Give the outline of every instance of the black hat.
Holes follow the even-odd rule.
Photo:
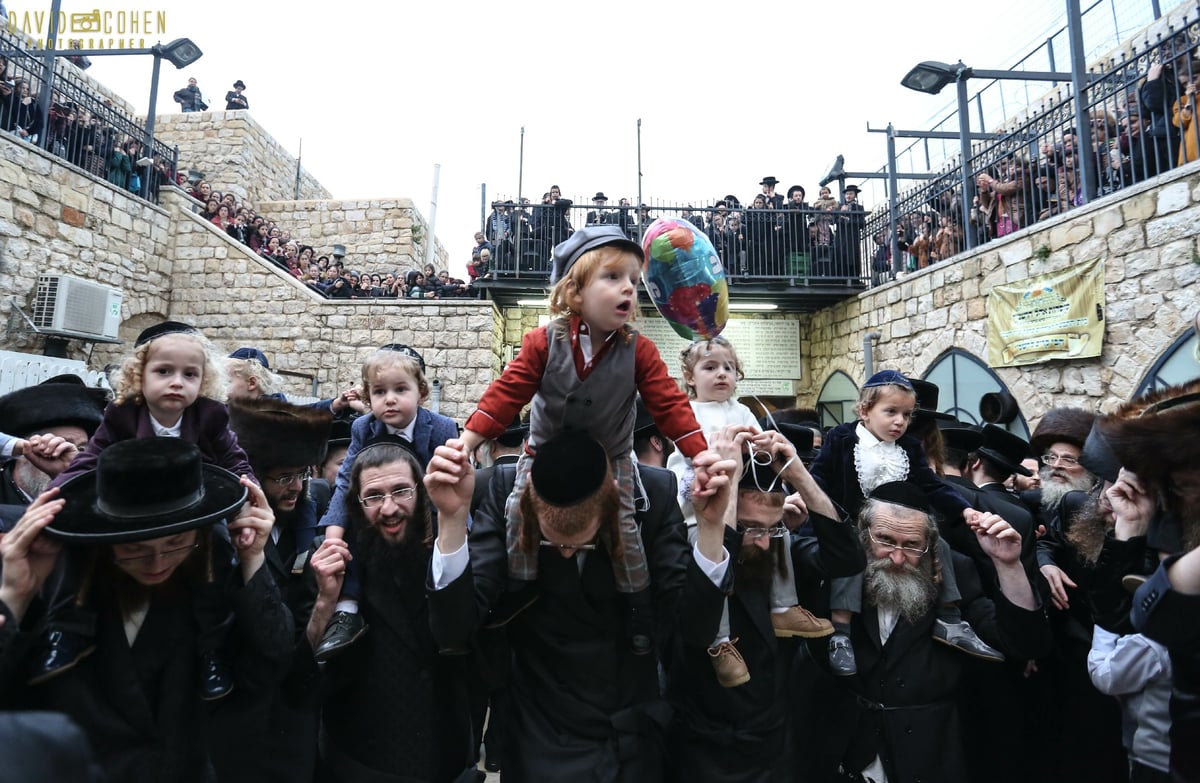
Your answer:
[[[1113,452],[1100,426],[1101,420],[1099,416],[1093,424],[1092,428],[1081,450],[1079,461],[1088,471],[1110,482],[1117,482],[1122,465]]]
[[[381,346],[379,350],[395,351],[416,360],[422,373],[426,371],[426,366],[421,354],[409,346],[402,344],[394,343]]]
[[[270,370],[270,366],[266,356],[260,349],[253,347],[242,347],[229,354],[229,358],[243,360],[251,360],[256,361],[266,369]]]
[[[330,437],[327,445],[331,448],[335,447],[346,446],[350,443],[352,435],[352,422],[346,419],[336,418],[332,422],[330,433]]]
[[[965,455],[975,451],[983,444],[983,437],[981,431],[974,427],[967,426],[955,420],[951,420],[943,427],[939,421],[939,430],[946,449],[961,452]]]
[[[810,461],[816,458],[817,452],[813,447],[816,433],[813,428],[805,424],[787,422],[764,416],[758,421],[764,431],[777,430],[787,438],[795,448],[798,456],[802,461]]]
[[[324,460],[331,431],[332,415],[330,410],[297,405],[269,398],[240,400],[234,399],[229,400],[229,427],[238,437],[239,444],[245,451],[256,472],[280,466],[317,465]]]
[[[215,465],[204,464],[200,450],[195,444],[176,438],[151,437],[116,442],[101,452],[95,469],[79,475],[60,486],[58,495],[67,502],[45,532],[70,542],[96,544],[140,541],[169,536],[214,523],[233,514],[246,499],[247,491],[234,474]]]
[[[1063,442],[1072,444],[1082,449],[1094,422],[1096,414],[1083,409],[1067,407],[1051,408],[1046,412],[1031,435],[1030,446],[1033,454],[1040,455],[1055,442]]]
[[[882,484],[872,490],[869,496],[872,499],[891,504],[902,506],[928,514],[931,513],[930,500],[921,488],[914,484],[906,481],[895,481]]]
[[[779,181],[775,177],[771,176],[767,176],[762,179],[759,184],[765,186],[773,186],[777,185]]]
[[[1014,397],[1007,391],[987,392],[980,397],[979,410],[981,418],[986,422],[998,424],[1007,424],[1014,420],[1019,412],[1019,406]]]
[[[844,187],[843,192],[849,192],[860,193],[861,189],[856,185],[852,184]]]
[[[0,431],[16,437],[23,438],[43,432],[54,426],[68,425],[79,426],[91,437],[100,425],[108,394],[104,389],[85,387],[77,376],[58,376],[37,385],[16,390],[0,397]]]
[[[1026,477],[1033,476],[1032,472],[1020,463],[1030,455],[1028,444],[1020,437],[997,425],[989,423],[984,425],[981,432],[982,442],[977,452],[1010,473],[1015,473]]]
[[[646,407],[640,395],[635,398],[635,409],[634,434],[656,427],[656,422]]]
[[[199,334],[199,330],[188,324],[176,321],[164,321],[143,330],[135,340],[135,348],[147,343],[156,338],[171,334]]]
[[[560,507],[573,506],[589,498],[597,492],[608,475],[608,457],[603,447],[594,439],[581,431],[567,431],[539,445],[530,471],[530,481],[539,498],[547,504]]]
[[[939,388],[936,384],[916,378],[907,379],[916,394],[916,406],[913,412],[914,416],[930,417],[936,420],[954,420],[955,416],[937,410],[939,403]]]
[[[640,261],[644,261],[644,254],[640,245],[629,239],[621,229],[616,226],[588,226],[575,231],[568,239],[554,247],[550,283],[551,287],[565,277],[574,263],[587,251],[609,245],[619,245],[622,249],[635,254]]]
[[[246,86],[243,81],[239,79],[233,84],[234,88],[246,89]]]
[[[598,191],[592,198],[593,201],[602,201],[607,202],[608,198],[602,191]]]
[[[501,435],[496,438],[497,443],[504,447],[513,448],[520,446],[529,433],[529,424],[527,420],[523,422],[519,413],[514,418],[512,422]]]
[[[802,195],[806,195],[805,189],[800,185],[793,185],[788,189],[787,193],[787,197],[790,199],[795,192],[799,191]]]

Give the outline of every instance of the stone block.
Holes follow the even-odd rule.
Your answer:
[[[1156,203],[1155,214],[1160,216],[1169,214],[1185,208],[1191,203],[1190,186],[1188,180],[1182,180],[1167,184],[1159,188],[1156,193]]]

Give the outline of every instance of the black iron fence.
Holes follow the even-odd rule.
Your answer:
[[[50,105],[45,113],[38,101],[47,75],[43,50],[25,48],[24,39],[0,25],[0,60],[4,63],[0,77],[0,130],[34,144],[78,167],[129,191],[157,203],[159,187],[174,180],[179,152],[156,138],[150,150],[145,149],[146,125],[97,92],[93,84],[74,68],[60,61],[68,57],[56,58]]]

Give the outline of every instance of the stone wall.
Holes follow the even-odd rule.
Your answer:
[[[191,169],[201,171],[214,190],[235,193],[240,202],[245,201],[257,209],[260,202],[296,199],[296,158],[288,153],[246,110],[175,113],[155,116],[155,136],[169,146],[179,146],[180,171]],[[301,168],[299,199],[327,199],[332,195],[308,172]]]
[[[1098,258],[1105,259],[1106,326],[1101,357],[994,370],[1033,419],[1052,406],[1070,405],[1107,411],[1130,398],[1155,359],[1190,327],[1200,304],[1200,164],[1190,164],[989,244],[979,253],[950,264],[937,265],[813,315],[804,339],[811,369],[801,389],[801,401],[813,402],[830,374],[839,369],[860,382],[863,376],[863,336],[873,330],[882,334],[875,350],[875,365],[922,375],[942,353],[957,346],[986,362],[986,299],[993,285],[1018,281]]]
[[[53,157],[35,147],[5,134],[0,144],[0,313],[6,326],[0,345],[5,350],[40,352],[43,340],[32,333],[16,307],[30,314],[37,276],[42,273],[69,274],[124,289],[123,320],[148,313],[163,316],[170,310],[170,256],[172,219],[167,210],[147,203]],[[72,358],[89,359],[74,340]]]
[[[329,253],[335,243],[344,245],[347,253],[345,260],[348,269],[371,273],[404,273],[412,269],[421,269],[424,265],[426,243],[428,238],[427,227],[410,199],[376,199],[372,200],[269,201],[258,204],[258,212],[290,230],[293,236],[317,249],[318,254]],[[435,266],[439,269],[446,269],[446,251],[438,244],[435,249]]]

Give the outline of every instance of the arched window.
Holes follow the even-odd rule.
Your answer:
[[[996,374],[981,361],[966,351],[955,348],[947,351],[932,364],[923,379],[939,386],[939,410],[952,414],[961,422],[969,424],[981,424],[980,401],[985,394],[998,392],[1008,394],[1009,390]],[[1006,423],[996,422],[1011,432],[1028,440],[1030,431],[1023,415],[1018,409],[1013,419]]]
[[[1135,397],[1140,396],[1144,393],[1165,387],[1179,385],[1200,377],[1200,341],[1195,328],[1191,328],[1173,342],[1156,361],[1149,370],[1139,385]]]
[[[835,426],[842,423],[856,421],[857,417],[854,410],[858,397],[858,388],[851,378],[841,371],[835,371],[828,379],[823,386],[817,400],[817,406],[820,416],[820,423],[823,428]]]

